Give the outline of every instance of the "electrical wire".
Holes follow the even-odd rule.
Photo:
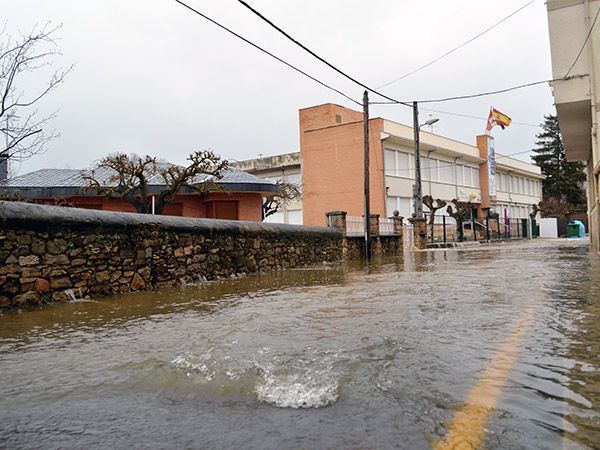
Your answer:
[[[215,25],[248,44],[278,61],[297,72],[326,88],[342,96],[356,104],[362,106],[363,104],[341,91],[320,80],[272,53],[232,30],[180,0],[173,0],[177,3]]]
[[[434,109],[426,108],[419,108],[420,111],[424,111],[431,112],[453,116],[472,119],[478,120],[487,121],[487,118],[479,116],[470,115],[466,114],[456,113]],[[518,125],[532,127],[536,128],[540,126],[538,125],[529,123],[512,121],[510,125]]]
[[[369,91],[396,104],[402,104],[412,108],[412,105],[397,100],[372,88],[346,73],[307,47],[269,19],[250,5],[245,0],[239,0],[237,1],[254,14],[292,42],[317,59],[335,71],[349,80]]]
[[[592,32],[600,13],[600,6],[599,6],[586,38],[576,58],[564,77],[566,79],[569,75],[578,61],[581,56],[586,45],[590,37]]]
[[[559,81],[563,81],[588,76],[586,75],[571,75],[573,76],[538,81],[514,86],[502,89],[480,93],[449,97],[438,99],[416,100],[419,103],[438,103],[458,100],[482,97],[486,96],[495,95],[512,91],[534,86]],[[371,104],[380,105],[393,104],[389,102],[371,102]]]
[[[379,86],[375,89],[380,89],[397,82],[432,65],[479,38],[509,19],[536,1],[537,0],[532,0],[527,3],[499,21],[473,37],[456,47],[450,50],[433,60],[393,80]]]

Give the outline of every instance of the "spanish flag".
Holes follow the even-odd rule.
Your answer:
[[[492,107],[490,110],[488,118],[487,123],[486,131],[489,132],[495,125],[499,125],[503,130],[511,124],[512,120],[510,117],[496,109]]]

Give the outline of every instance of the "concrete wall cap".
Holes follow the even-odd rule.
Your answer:
[[[119,229],[154,226],[166,229],[195,231],[207,233],[212,233],[216,232],[237,235],[278,235],[303,236],[307,238],[326,237],[343,237],[339,229],[324,227],[278,224],[268,224],[256,222],[181,217],[105,211],[43,205],[18,202],[0,201],[0,222],[50,226],[63,226],[67,225],[85,228],[98,227],[115,228]]]

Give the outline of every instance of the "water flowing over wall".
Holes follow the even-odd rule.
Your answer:
[[[85,297],[152,289],[183,283],[191,283],[223,277],[242,276],[249,273],[306,266],[341,260],[345,252],[345,241],[341,232],[334,228],[313,227],[247,222],[146,215],[67,208],[12,202],[0,202],[0,307],[12,307]]]

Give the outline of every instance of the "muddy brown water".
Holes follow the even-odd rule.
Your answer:
[[[485,429],[483,448],[600,448],[600,261],[588,253],[587,241],[544,241],[471,250],[444,250],[380,260],[365,268],[361,263],[286,271],[157,291],[53,305],[0,314],[0,448],[429,448],[446,436],[452,418],[488,366],[494,354],[533,297],[541,301]]]

